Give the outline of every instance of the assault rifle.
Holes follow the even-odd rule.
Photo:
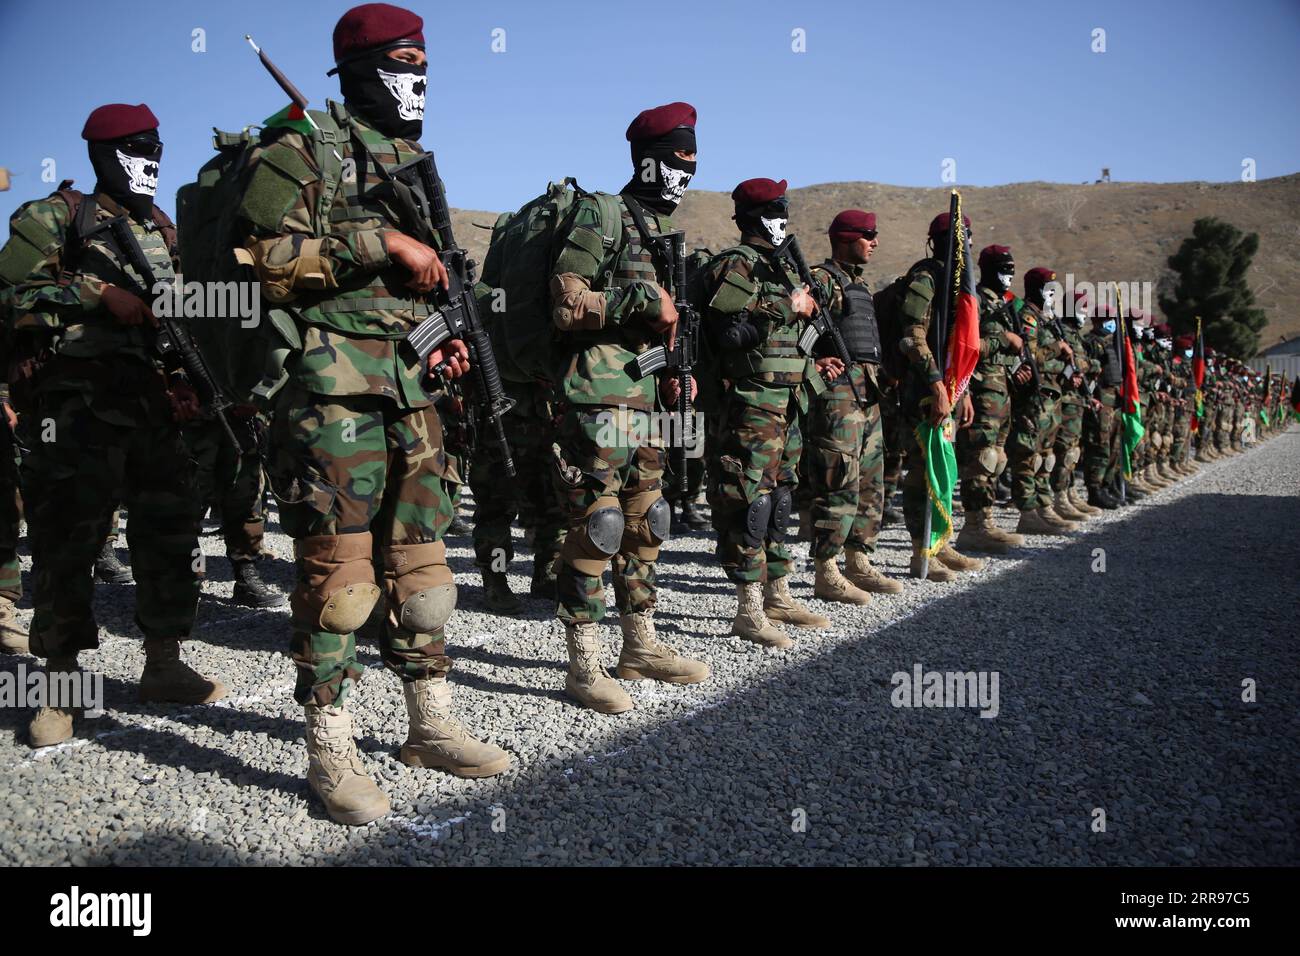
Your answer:
[[[451,339],[460,339],[468,348],[480,419],[486,425],[488,442],[498,450],[508,477],[516,474],[502,419],[516,401],[505,393],[489,335],[481,318],[474,292],[475,264],[455,241],[444,188],[432,152],[427,152],[389,172],[376,163],[391,190],[404,226],[418,240],[436,249],[449,277],[445,304],[408,333],[406,340],[422,364],[432,352]],[[446,363],[440,363],[430,374],[438,375]]]
[[[851,389],[856,404],[862,405],[863,401],[851,374],[851,368],[855,363],[839,328],[832,315],[819,285],[815,282],[795,236],[789,235],[776,249],[772,257],[774,262],[778,262],[783,258],[788,258],[795,268],[801,283],[808,288],[817,309],[801,334],[798,345],[801,352],[809,356],[813,355],[816,344],[824,336],[829,336],[834,355],[843,362],[845,369],[843,373]]]
[[[1040,385],[1040,377],[1038,368],[1029,343],[1025,325],[1021,313],[1016,310],[1013,303],[1007,301],[1006,306],[1011,314],[1016,333],[1022,340],[1021,354],[1016,365],[1012,366],[1009,373],[1010,377],[1009,386],[1022,394],[1036,395]],[[1028,365],[1032,375],[1028,382],[1021,384],[1017,384],[1014,377],[1021,367]]]
[[[201,404],[221,426],[232,445],[241,456],[257,451],[256,439],[251,433],[241,440],[232,427],[228,414],[234,405],[217,381],[187,328],[174,317],[156,316],[158,323],[157,348],[162,358],[178,362],[198,396]],[[125,216],[117,216],[100,224],[81,237],[83,241],[105,232],[120,261],[124,261],[145,284],[138,294],[147,302],[151,300],[159,282]]]
[[[631,364],[632,374],[639,379],[666,369],[671,371],[679,387],[676,410],[681,430],[681,439],[674,448],[674,470],[680,493],[688,491],[687,461],[689,452],[697,443],[692,396],[693,369],[699,362],[700,316],[691,303],[687,293],[685,234],[681,230],[650,237],[659,246],[669,267],[674,305],[678,315],[678,322],[668,342],[653,347],[637,355]]]

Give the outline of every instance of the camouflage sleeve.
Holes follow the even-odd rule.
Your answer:
[[[550,287],[553,323],[561,330],[597,329],[611,325],[624,325],[634,320],[654,320],[660,317],[661,305],[658,289],[653,283],[636,281],[623,288],[591,289],[605,264],[617,251],[613,241],[605,237],[622,237],[621,223],[607,224],[602,221],[599,202],[592,196],[579,201],[569,230],[562,241],[550,279]]]
[[[912,277],[904,296],[901,308],[903,328],[899,348],[912,370],[930,384],[942,381],[941,372],[927,342],[934,290],[933,278],[926,272],[919,269]]]
[[[811,290],[812,294],[821,301],[829,303],[832,316],[837,320],[843,315],[843,293],[829,272],[823,266],[815,266],[810,269],[814,284]]]
[[[321,200],[324,180],[304,136],[290,131],[252,157],[247,185],[240,203],[239,214],[250,230],[240,259],[253,267],[270,302],[291,301],[299,291],[322,291],[336,288],[357,277],[366,277],[391,264],[382,226],[317,236],[315,211]]]
[[[99,309],[101,292],[106,284],[101,278],[71,272],[61,284],[67,251],[61,242],[57,249],[38,263],[25,279],[20,280],[13,289],[11,314],[13,327],[18,329],[59,328],[64,324],[62,316]],[[53,198],[30,204],[23,215],[39,221],[43,227],[61,238],[66,236],[70,218],[70,209],[62,199]],[[20,241],[14,234],[9,242]],[[20,223],[15,223],[15,233]]]
[[[744,312],[755,313],[759,307],[758,283],[754,281],[750,264],[741,254],[719,256],[711,266],[705,284],[709,291],[707,312],[713,317],[728,320]]]

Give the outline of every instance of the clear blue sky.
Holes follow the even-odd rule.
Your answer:
[[[567,173],[593,188],[618,188],[631,170],[623,132],[632,115],[647,106],[684,98],[699,108],[700,164],[694,187],[724,190],[753,175],[789,179],[794,186],[849,180],[938,186],[942,159],[956,158],[958,183],[984,185],[1033,180],[1089,182],[1107,165],[1115,179],[1152,181],[1235,180],[1248,156],[1262,178],[1300,171],[1300,4],[1296,0],[1085,2],[955,2],[707,0],[688,2],[440,0],[412,5],[424,17],[431,71],[424,144],[436,150],[453,206],[495,210],[515,207]],[[53,187],[39,180],[44,157],[88,189],[93,180],[79,131],[90,109],[105,102],[148,102],[158,116],[165,141],[158,202],[171,212],[176,191],[210,155],[210,130],[260,122],[287,102],[242,39],[250,32],[317,106],[338,91],[328,77],[332,26],[349,2],[297,0],[0,0],[0,163],[17,173],[10,192],[0,194],[0,215]],[[207,52],[191,52],[191,30],[205,29]],[[1094,27],[1106,30],[1106,53],[1092,53]],[[491,52],[493,28],[505,30],[506,53]],[[794,29],[805,31],[806,53],[791,52]]]

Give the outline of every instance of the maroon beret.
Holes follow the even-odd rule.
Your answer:
[[[1191,348],[1194,343],[1194,337],[1189,333],[1178,337],[1175,341],[1175,344],[1178,348],[1183,349]]]
[[[983,271],[992,266],[998,264],[997,260],[1002,257],[1008,257],[1012,254],[1010,247],[1002,245],[993,244],[986,247],[980,251],[978,259],[978,265],[981,271]],[[946,222],[943,230],[946,230]]]
[[[737,208],[747,208],[764,204],[775,200],[786,194],[787,180],[776,181],[764,178],[756,178],[747,180],[739,184],[733,191],[731,196]]]
[[[1161,323],[1155,326],[1155,330],[1157,336],[1164,338],[1173,336],[1171,326],[1167,323]]]
[[[950,223],[950,213],[944,212],[935,217],[932,221],[929,227],[929,235],[931,239],[948,232]],[[963,214],[962,222],[968,232],[972,224],[969,216]]]
[[[1051,269],[1044,267],[1034,267],[1025,273],[1024,280],[1026,289],[1032,288],[1040,289],[1048,283],[1056,279],[1056,273]]]
[[[1092,320],[1100,322],[1115,316],[1113,304],[1101,298],[1096,304],[1093,310]]]
[[[874,213],[855,209],[849,209],[840,212],[833,220],[828,230],[828,234],[832,241],[850,242],[862,237],[866,232],[876,233],[876,217]]]
[[[366,3],[348,10],[339,20],[333,32],[333,47],[335,62],[341,62],[355,54],[403,40],[409,40],[411,46],[424,46],[423,21],[419,15],[403,8],[383,3]]]
[[[158,127],[158,121],[147,105],[108,104],[97,108],[90,114],[83,128],[82,138],[89,141],[101,141],[112,140]]]
[[[642,111],[626,129],[626,139],[630,142],[637,142],[655,139],[679,127],[695,128],[697,119],[697,111],[691,104],[683,102],[675,102]]]

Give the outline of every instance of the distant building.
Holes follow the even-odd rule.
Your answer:
[[[1289,340],[1285,339],[1266,349],[1245,364],[1262,372],[1270,368],[1276,374],[1286,374],[1291,380],[1300,377],[1300,337]]]

